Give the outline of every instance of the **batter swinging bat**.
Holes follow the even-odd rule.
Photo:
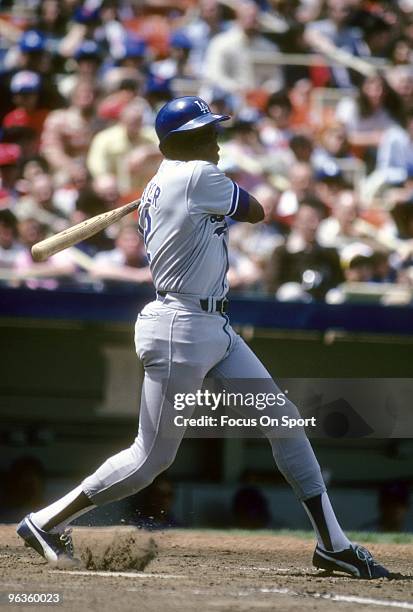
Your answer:
[[[58,233],[35,244],[31,250],[34,261],[39,262],[43,261],[52,255],[58,252],[76,244],[79,242],[88,238],[112,224],[118,221],[126,215],[137,209],[141,200],[137,199],[125,205],[101,214],[95,216]]]

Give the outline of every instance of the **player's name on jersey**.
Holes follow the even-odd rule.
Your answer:
[[[182,415],[176,415],[174,418],[174,425],[178,427],[199,427],[203,428],[212,427],[228,427],[233,428],[256,427],[281,427],[291,429],[305,427],[317,427],[317,417],[301,418],[292,418],[286,415],[279,418],[271,417],[267,415],[261,415],[258,417],[244,417],[234,418],[227,415],[221,415],[216,417],[204,415],[197,417],[185,417]]]

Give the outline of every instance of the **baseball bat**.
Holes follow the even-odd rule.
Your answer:
[[[37,262],[43,261],[52,255],[78,243],[90,237],[121,219],[126,215],[137,209],[141,200],[137,199],[125,205],[90,218],[43,240],[33,245],[31,249],[33,260]]]

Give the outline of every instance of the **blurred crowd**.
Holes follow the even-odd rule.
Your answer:
[[[138,197],[162,160],[153,126],[158,108],[178,95],[202,95],[215,111],[232,115],[220,134],[221,169],[259,199],[265,210],[264,222],[256,226],[234,222],[229,228],[231,290],[272,293],[278,300],[325,300],[335,304],[361,295],[386,302],[409,303],[413,295],[413,0],[2,0],[0,10],[0,282],[53,289],[84,274],[93,279],[151,283],[151,277],[142,241],[132,217],[41,263],[34,263],[29,249],[36,241]]]

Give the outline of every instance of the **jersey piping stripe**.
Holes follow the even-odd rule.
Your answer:
[[[239,189],[238,185],[234,182],[233,184],[234,186],[232,196],[231,205],[229,210],[227,214],[227,216],[229,216],[233,215],[237,208],[239,197]]]
[[[227,327],[229,323],[229,318],[226,314],[222,313],[220,313],[223,318],[224,318],[225,322],[223,328],[224,333],[228,336],[229,342],[227,350],[227,352],[230,350],[232,342],[232,339],[230,334],[227,329]]]
[[[223,240],[223,245],[225,253],[226,259],[225,270],[222,281],[222,288],[224,293],[226,293],[226,279],[229,268],[229,262],[228,247],[225,241],[225,236]]]
[[[238,205],[236,210],[231,217],[235,220],[239,220],[242,221],[246,219],[248,215],[249,209],[249,193],[240,187],[239,186],[239,190]]]

